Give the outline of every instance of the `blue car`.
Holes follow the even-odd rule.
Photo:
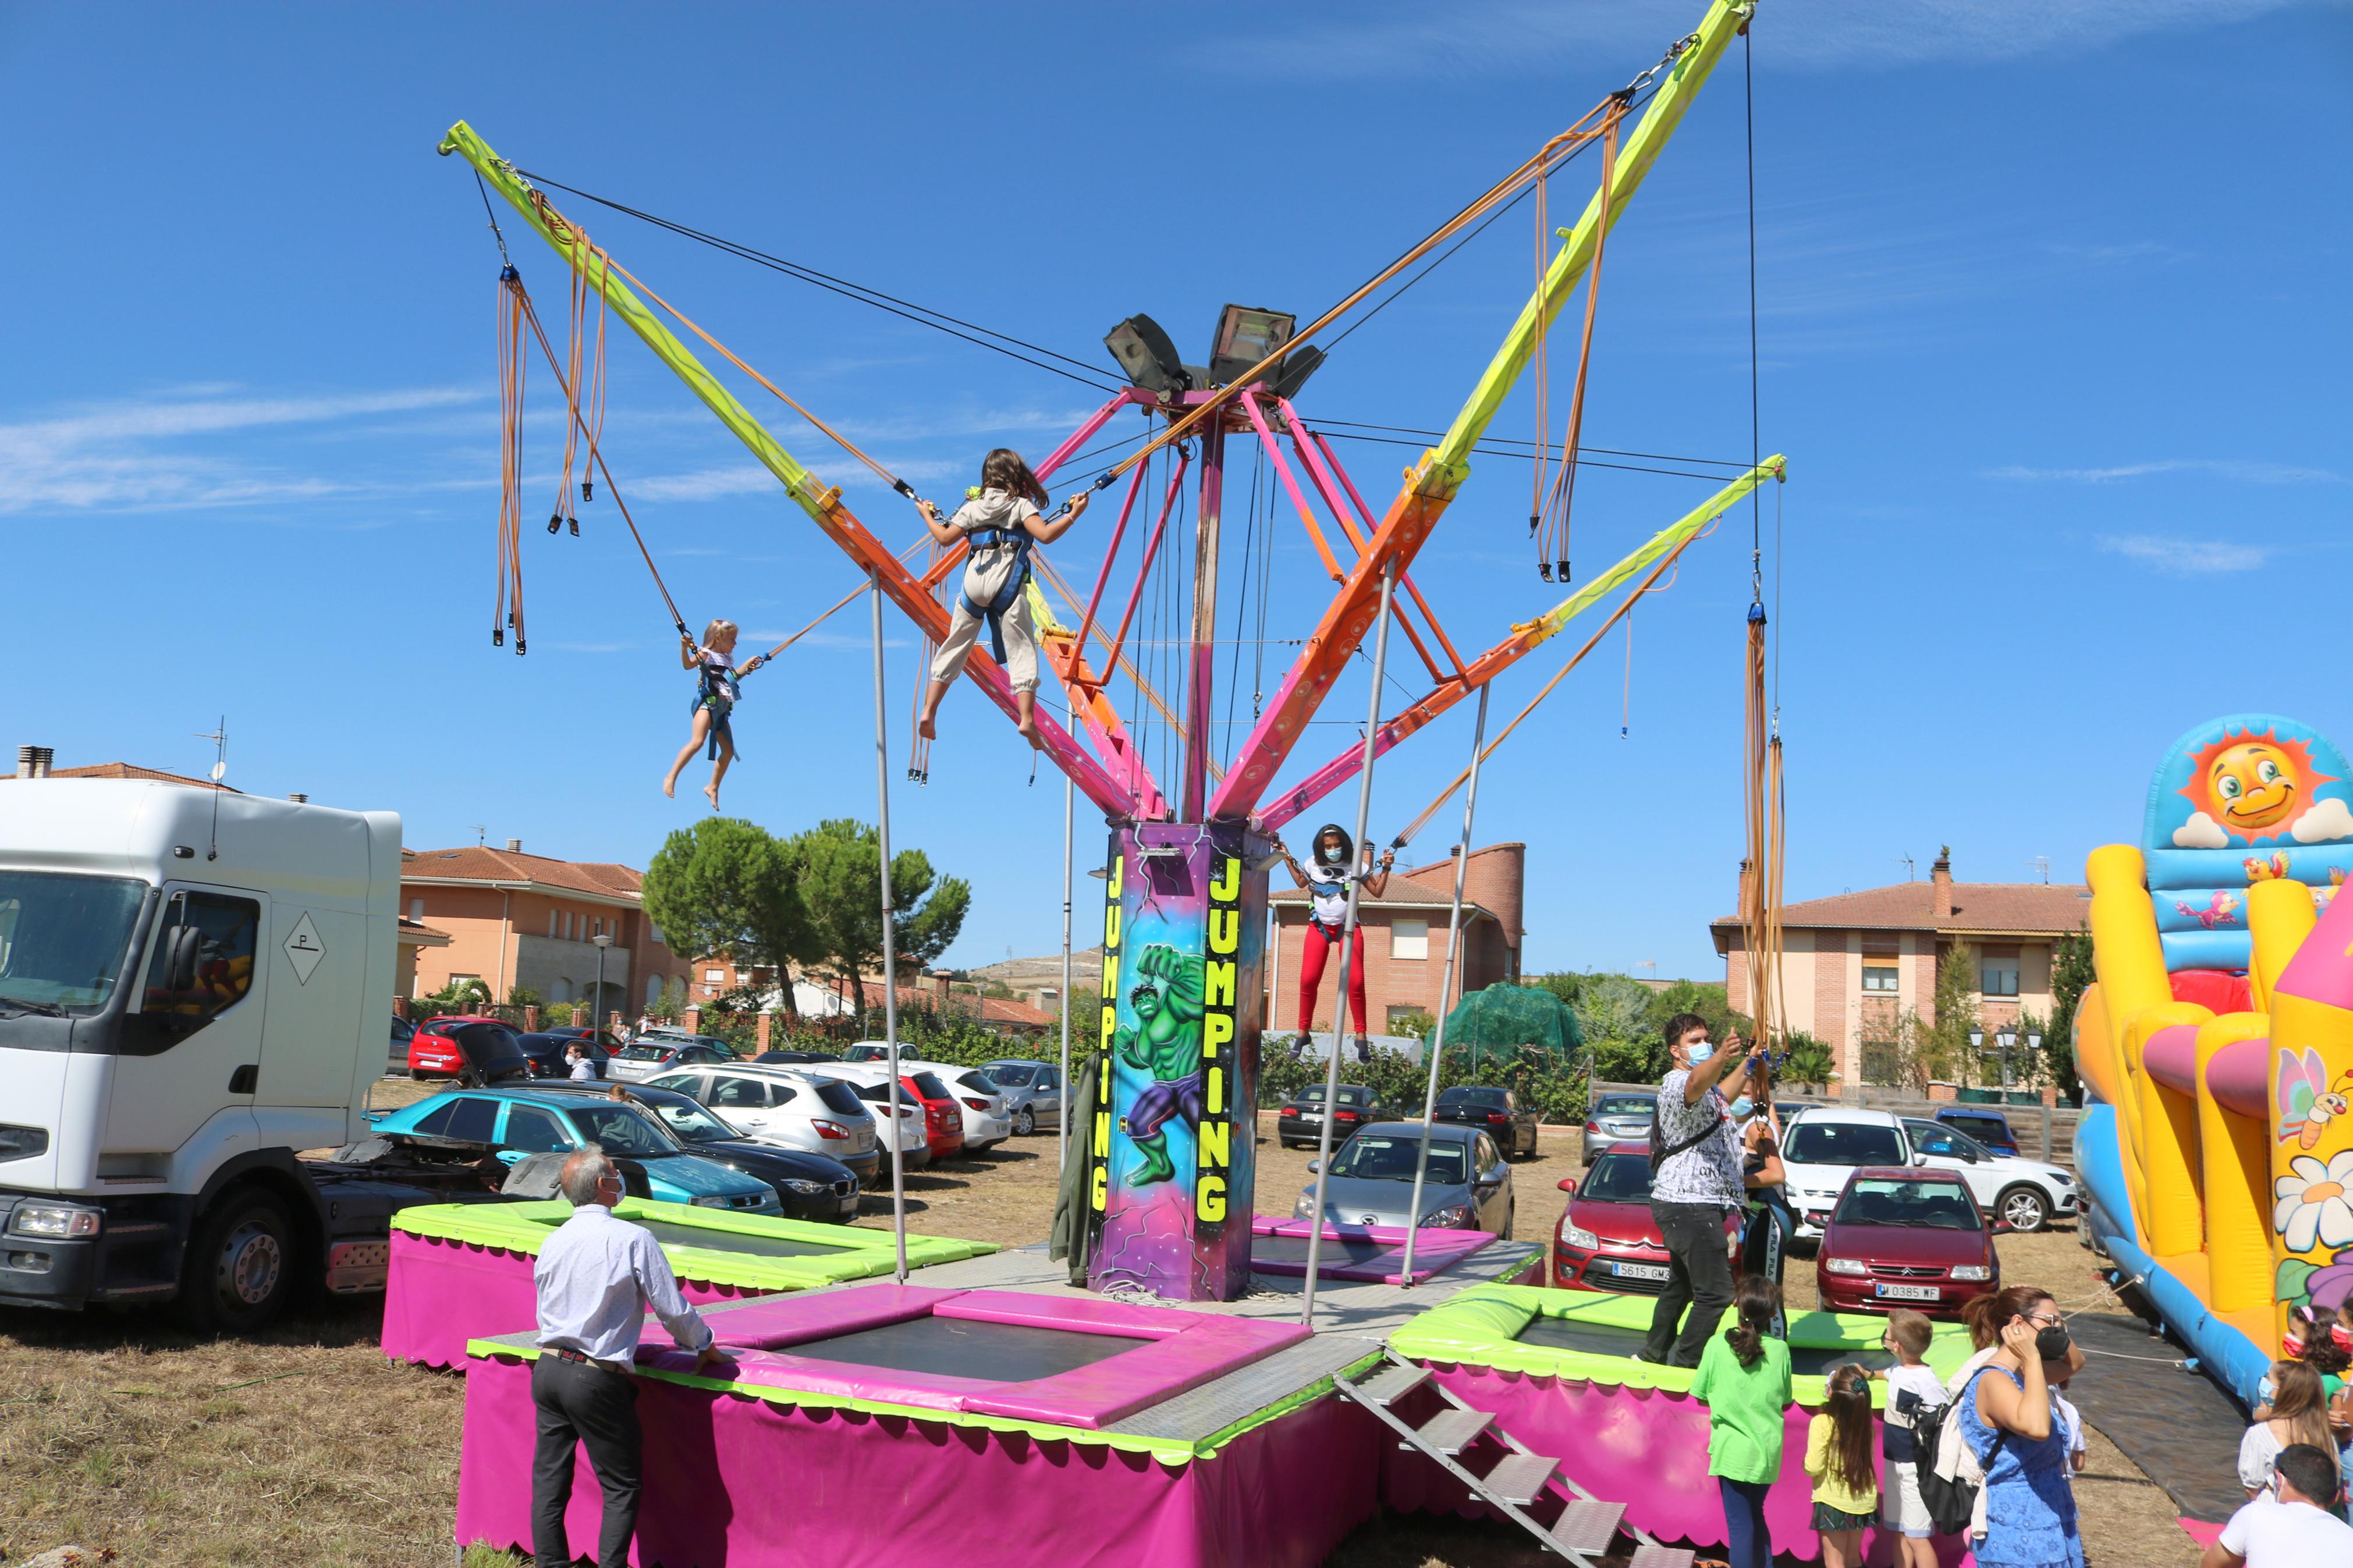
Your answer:
[[[2004,1113],[1989,1107],[1973,1105],[1965,1107],[1946,1106],[1938,1109],[1933,1117],[1936,1121],[1951,1127],[1999,1155],[2016,1157],[2021,1151]]]
[[[641,1107],[571,1092],[491,1087],[443,1093],[389,1113],[374,1123],[374,1132],[449,1138],[494,1145],[499,1158],[511,1164],[537,1152],[566,1152],[596,1144],[625,1166],[642,1169],[646,1197],[747,1213],[778,1213],[777,1192],[768,1184],[729,1166],[686,1152]]]

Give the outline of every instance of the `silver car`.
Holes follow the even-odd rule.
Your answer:
[[[1656,1091],[1624,1091],[1600,1090],[1588,1111],[1582,1134],[1582,1163],[1588,1167],[1614,1143],[1628,1141],[1648,1142],[1657,1099]]]
[[[1026,1058],[1006,1058],[985,1064],[979,1070],[998,1086],[1009,1107],[1014,1135],[1031,1135],[1041,1128],[1059,1129],[1062,1079],[1059,1064]]]
[[[1432,1128],[1419,1221],[1420,1226],[1483,1230],[1501,1236],[1510,1235],[1515,1210],[1511,1171],[1500,1149],[1486,1132],[1473,1128],[1441,1124]],[[1409,1215],[1423,1124],[1389,1121],[1366,1126],[1334,1155],[1326,1189],[1324,1220],[1335,1224],[1403,1226],[1415,1223]],[[1304,1186],[1294,1208],[1294,1217],[1313,1217],[1314,1187]]]

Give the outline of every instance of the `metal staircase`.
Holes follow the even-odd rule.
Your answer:
[[[1596,1499],[1560,1470],[1560,1460],[1533,1453],[1496,1425],[1493,1415],[1471,1406],[1433,1378],[1430,1371],[1386,1350],[1383,1362],[1356,1379],[1335,1378],[1336,1390],[1365,1407],[1399,1436],[1399,1446],[1432,1458],[1483,1501],[1579,1568],[1598,1568],[1622,1528],[1637,1543],[1624,1568],[1691,1568],[1694,1554],[1687,1549],[1664,1546],[1624,1521],[1625,1504]],[[1417,1424],[1399,1413],[1399,1405],[1417,1405],[1430,1411]],[[1559,1504],[1549,1522],[1540,1522],[1534,1510]]]

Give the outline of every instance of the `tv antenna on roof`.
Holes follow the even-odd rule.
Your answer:
[[[1900,863],[1905,864],[1907,869],[1907,883],[1915,879],[1915,863],[1914,858],[1907,855],[1896,858]]]
[[[2048,857],[2039,855],[2029,858],[2027,864],[2039,869],[2041,873],[2041,883],[2046,886],[2050,884],[2050,860]]]
[[[207,773],[215,787],[207,861],[217,861],[217,821],[219,798],[226,772],[226,720],[223,714],[213,732],[197,732],[195,737],[211,741],[216,744],[216,760]]]
[[[478,847],[486,847],[486,825],[476,824],[478,825],[469,825],[477,834]]]

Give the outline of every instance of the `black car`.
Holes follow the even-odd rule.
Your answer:
[[[688,1153],[732,1167],[776,1189],[785,1217],[823,1223],[846,1223],[857,1216],[860,1182],[849,1166],[827,1157],[749,1139],[687,1095],[671,1090],[629,1085],[625,1089]],[[536,1087],[604,1095],[613,1090],[589,1082],[557,1081]]]
[[[446,1028],[442,1036],[455,1044],[465,1063],[456,1076],[461,1086],[481,1086],[527,1079],[533,1075],[531,1061],[519,1047],[520,1036],[505,1026],[493,1022],[468,1022]]]
[[[1319,1143],[1322,1135],[1324,1084],[1310,1084],[1283,1103],[1278,1116],[1278,1141],[1283,1148]],[[1390,1114],[1369,1086],[1344,1084],[1338,1087],[1333,1120],[1334,1144],[1336,1148],[1360,1127]]]
[[[1434,1121],[1480,1127],[1488,1131],[1507,1158],[1516,1154],[1533,1157],[1537,1152],[1539,1119],[1535,1112],[1523,1104],[1515,1091],[1502,1088],[1481,1086],[1458,1086],[1441,1090],[1435,1104]]]
[[[605,1063],[609,1052],[593,1038],[583,1038],[585,1032],[551,1030],[520,1036],[518,1043],[532,1065],[533,1077],[547,1079],[568,1079],[572,1068],[566,1053],[575,1045],[586,1045],[599,1081],[607,1076]]]
[[[753,1058],[756,1065],[791,1065],[824,1062],[838,1062],[842,1059],[839,1054],[808,1050],[779,1048],[763,1052]]]

